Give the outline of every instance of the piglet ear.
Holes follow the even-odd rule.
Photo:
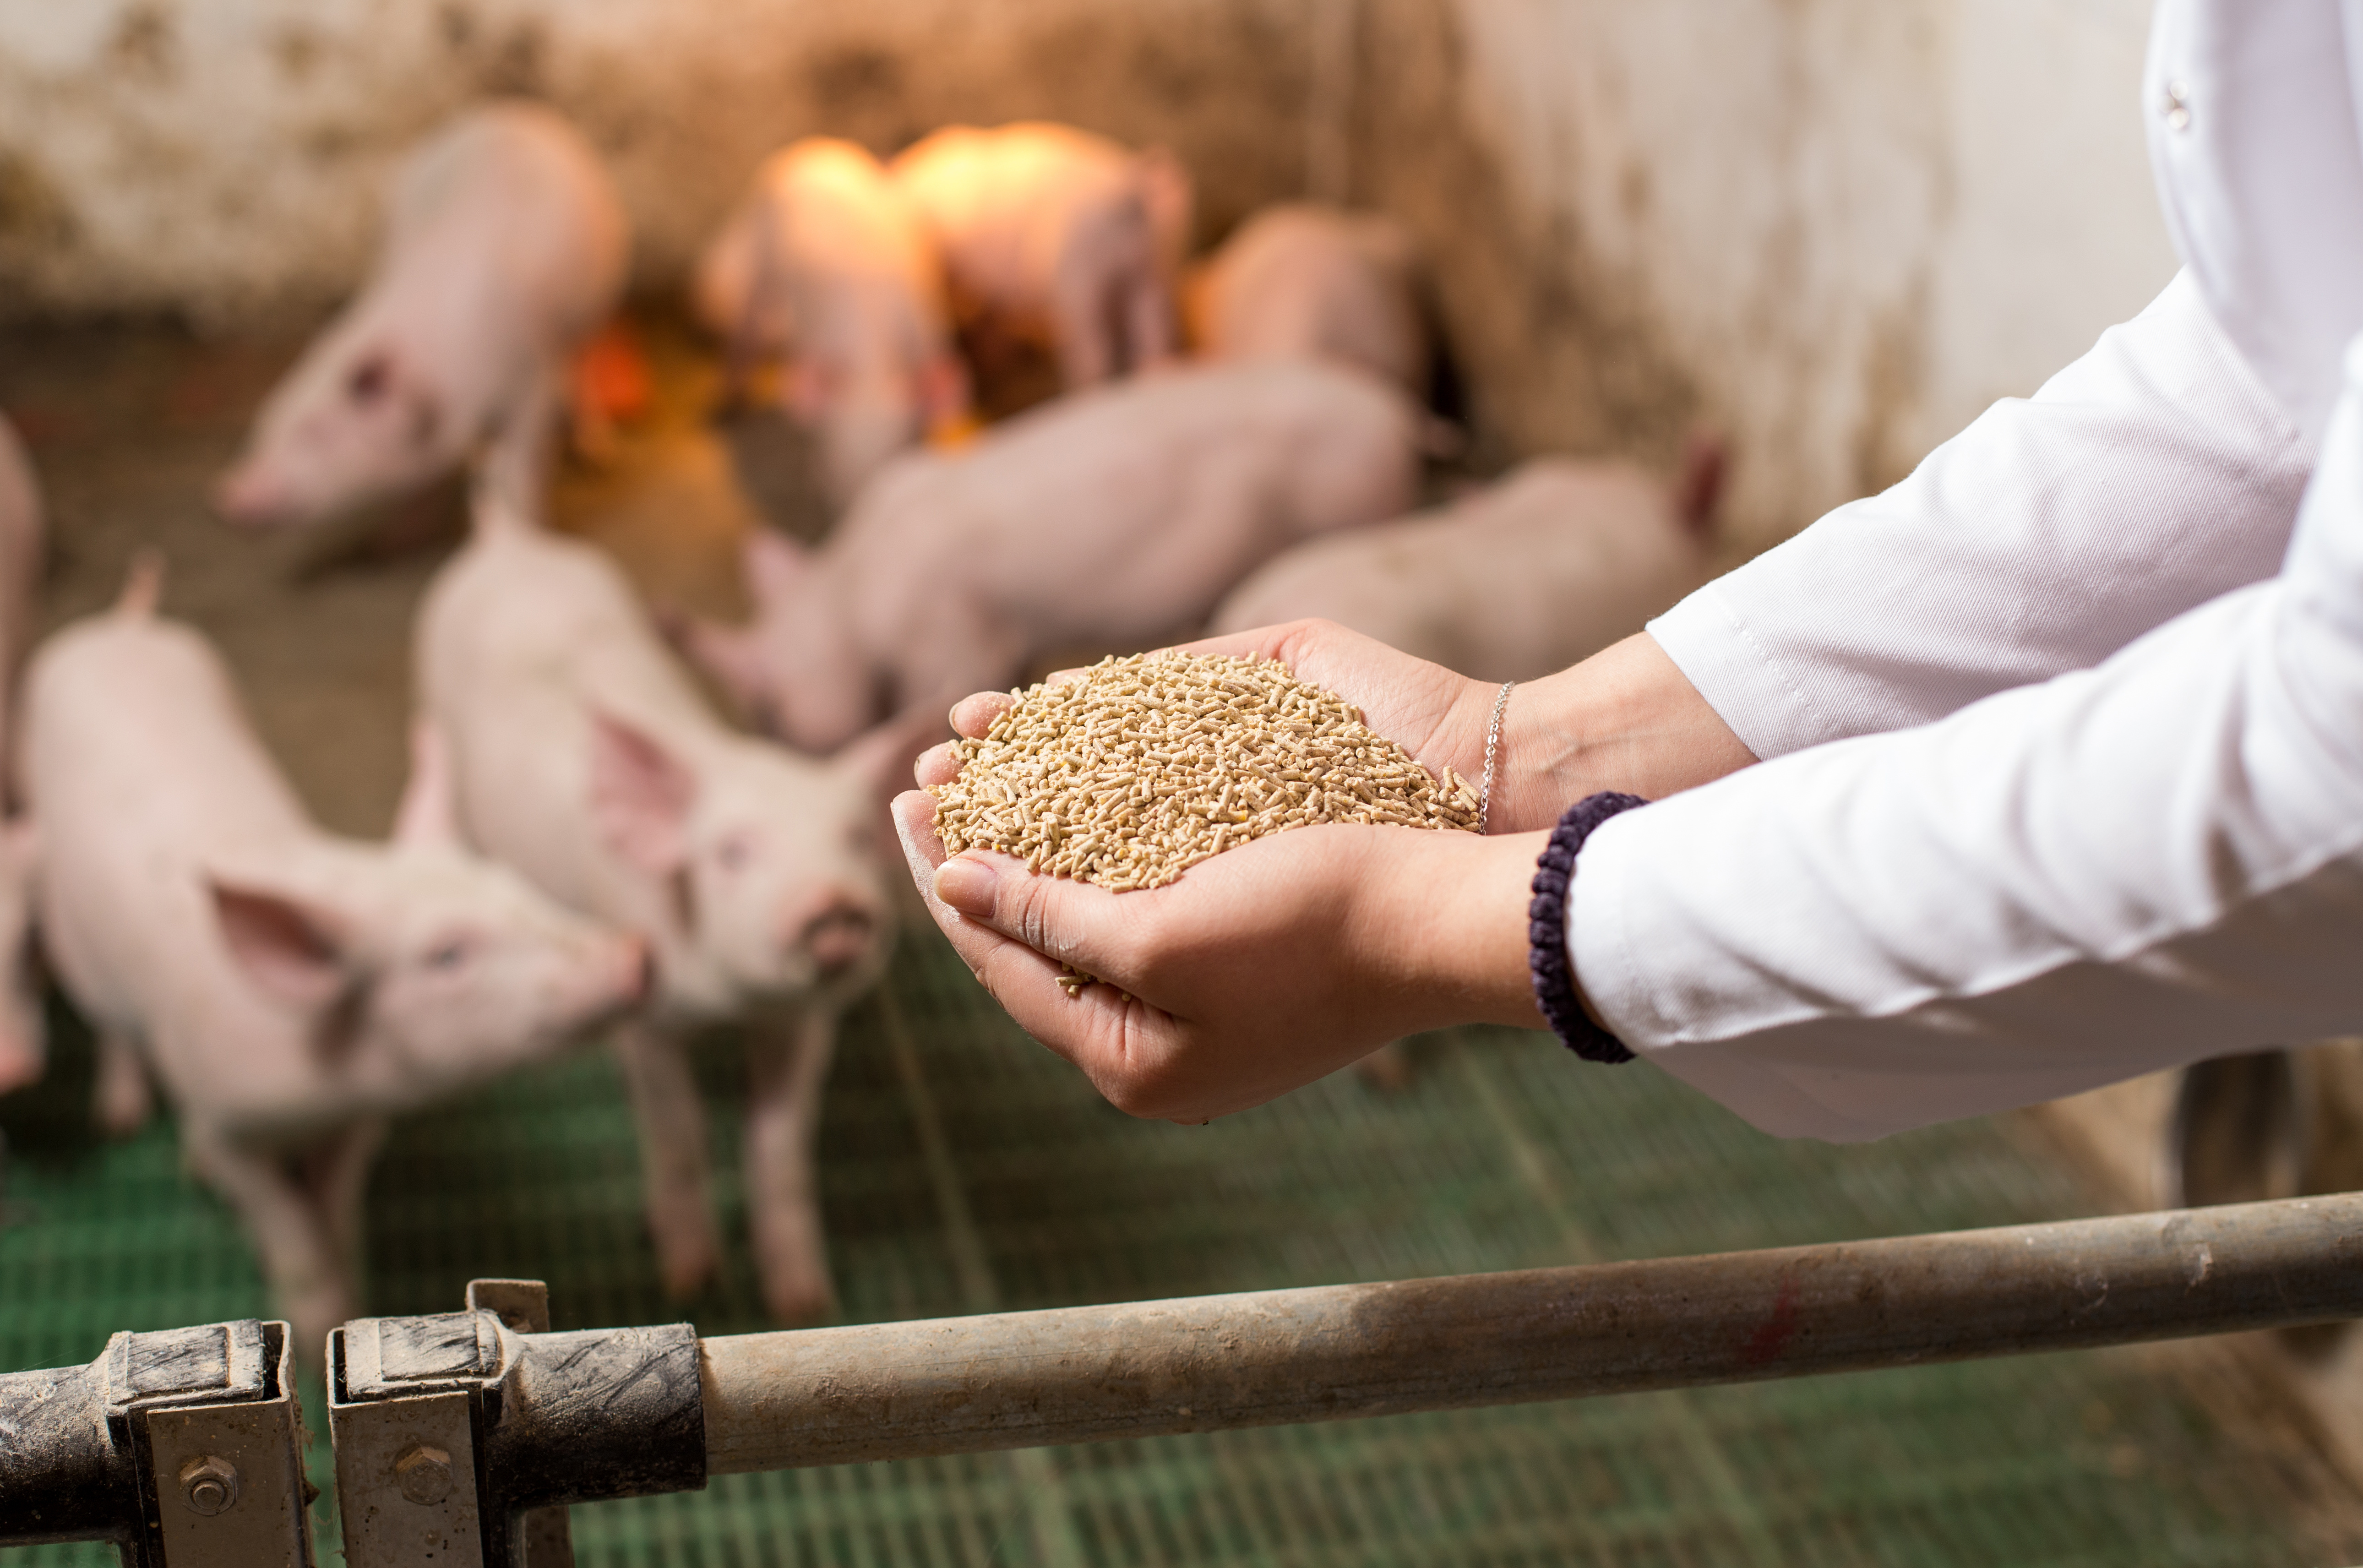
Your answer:
[[[209,884],[217,920],[231,955],[245,973],[272,996],[303,1008],[325,1007],[348,989],[350,978],[344,954],[346,939],[342,921],[331,912],[299,898],[216,880]]]
[[[639,728],[606,713],[594,711],[590,792],[593,815],[610,849],[631,864],[655,875],[668,875],[681,868],[688,857],[688,820],[698,790],[695,777],[668,749]]]
[[[438,727],[422,716],[413,720],[410,738],[411,773],[397,812],[392,837],[394,846],[404,849],[454,848],[460,843],[449,747]]]

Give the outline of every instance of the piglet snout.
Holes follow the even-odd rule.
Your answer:
[[[867,959],[876,944],[878,917],[866,905],[844,894],[835,894],[823,900],[817,910],[807,915],[795,934],[796,945],[806,951],[823,979],[838,979]]]
[[[577,1009],[584,1019],[613,1017],[638,1007],[651,995],[657,980],[655,954],[646,939],[638,934],[614,933],[603,936],[596,947],[573,972]]]
[[[251,462],[243,462],[219,477],[212,488],[211,504],[216,515],[233,525],[250,528],[266,527],[277,521],[285,506],[267,475],[260,473]]]

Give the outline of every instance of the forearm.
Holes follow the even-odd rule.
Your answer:
[[[2363,775],[2353,716],[2363,711],[2363,400],[2339,415],[2280,578],[2228,595],[2163,627],[2098,668],[1996,695],[1934,725],[1813,749],[1606,825],[1583,851],[1570,901],[1570,953],[1593,1003],[1625,1042],[1772,1131],[1858,1138],[2047,1098],[2215,1053],[2351,1030],[2363,1010]]]
[[[1361,880],[1359,916],[1340,960],[1364,971],[1366,985],[1398,987],[1403,1005],[1403,1031],[1481,1021],[1534,1029],[1547,1027],[1536,1006],[1529,976],[1527,911],[1530,882],[1548,832],[1525,832],[1475,839],[1464,833],[1381,829],[1371,862],[1371,874]]]
[[[1759,758],[1931,722],[1996,693],[2092,666],[2177,615],[2278,571],[2313,450],[2234,349],[2185,278],[2030,398],[2000,401],[1888,491],[1849,504],[1681,602],[1649,626],[1665,652]]]
[[[1569,806],[1593,793],[1610,789],[1657,800],[1745,768],[1758,760],[1650,637],[1642,632],[1557,675],[1514,687],[1503,713],[1489,828],[1494,834],[1521,834],[1550,828]],[[1470,709],[1481,700],[1488,718],[1499,688],[1487,686],[1463,701]]]

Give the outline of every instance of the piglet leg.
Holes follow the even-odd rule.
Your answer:
[[[1082,284],[1061,289],[1051,306],[1056,356],[1065,388],[1074,390],[1097,385],[1118,373],[1115,311],[1104,280],[1094,278]]]
[[[94,1098],[94,1114],[100,1129],[111,1136],[127,1137],[139,1130],[152,1112],[152,1090],[137,1041],[128,1034],[109,1029],[101,1031],[97,1040],[97,1071]]]
[[[387,1128],[384,1118],[369,1118],[336,1134],[309,1158],[307,1168],[312,1200],[341,1274],[348,1280],[360,1279],[361,1218],[367,1176],[372,1162],[384,1142]]]
[[[772,1318],[789,1325],[810,1324],[830,1317],[835,1305],[827,1263],[813,1151],[822,1091],[835,1047],[838,1020],[834,1013],[815,1007],[793,1017],[757,1020],[748,1030],[749,1099],[746,1134],[746,1179],[753,1243],[765,1304]]]
[[[704,1110],[690,1068],[684,1039],[640,1019],[630,1019],[617,1028],[614,1042],[634,1109],[642,1162],[645,1210],[667,1292],[677,1298],[694,1295],[713,1274],[720,1260],[720,1242],[711,1198],[710,1160]]]
[[[214,1129],[192,1124],[184,1127],[184,1153],[192,1169],[238,1210],[261,1262],[265,1280],[279,1311],[290,1324],[299,1353],[316,1365],[329,1329],[355,1316],[355,1295],[313,1196],[291,1179],[277,1154],[244,1148]]]
[[[1121,306],[1126,340],[1126,370],[1136,373],[1171,361],[1177,352],[1171,296],[1164,282],[1152,270],[1128,279],[1122,291]]]
[[[565,403],[560,376],[554,369],[538,372],[478,454],[472,485],[476,505],[504,507],[510,515],[537,523],[545,522],[550,470],[555,461],[555,439]]]

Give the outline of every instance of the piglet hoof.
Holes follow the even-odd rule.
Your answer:
[[[789,1327],[811,1326],[834,1318],[838,1307],[815,1214],[766,1224],[760,1214],[755,1220],[754,1247],[766,1309],[773,1320]]]
[[[144,1069],[135,1053],[128,1049],[111,1046],[102,1049],[94,1096],[94,1114],[100,1129],[110,1137],[128,1138],[141,1130],[152,1113],[152,1093]]]
[[[1403,1092],[1411,1085],[1414,1076],[1414,1066],[1406,1042],[1399,1040],[1388,1043],[1357,1062],[1355,1069],[1364,1084],[1373,1089],[1391,1094]]]
[[[0,1040],[0,1095],[30,1084],[43,1076],[44,1063],[41,1054],[30,1049],[5,1040]]]
[[[719,1267],[720,1243],[710,1222],[694,1224],[655,1222],[653,1228],[661,1280],[668,1297],[676,1300],[693,1299],[704,1290]]]
[[[327,1337],[332,1329],[359,1316],[358,1305],[350,1294],[340,1286],[281,1292],[281,1311],[290,1327],[300,1365],[316,1373],[324,1367]]]
[[[823,1324],[836,1317],[837,1302],[825,1265],[814,1260],[802,1260],[793,1268],[765,1268],[762,1287],[766,1309],[771,1319],[784,1327],[796,1328]]]

